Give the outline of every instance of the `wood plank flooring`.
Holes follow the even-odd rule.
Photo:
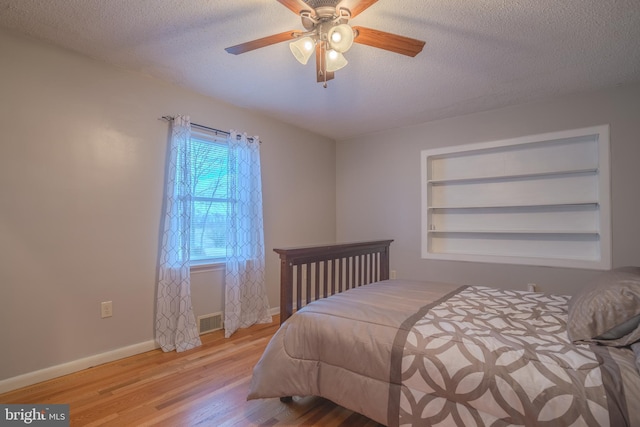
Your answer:
[[[272,324],[255,326],[238,331],[230,339],[224,339],[222,330],[202,336],[203,346],[183,353],[164,353],[159,349],[88,369],[0,395],[0,403],[70,404],[71,426],[184,426],[223,427],[278,426],[377,427],[381,424],[318,397],[294,398],[293,402],[285,404],[276,399],[246,401],[252,369],[278,326],[279,320],[276,315]]]

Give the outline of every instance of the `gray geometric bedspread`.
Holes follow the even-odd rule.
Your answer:
[[[575,345],[568,341],[566,327],[568,297],[546,295],[473,286],[464,288],[423,309],[406,322],[406,326],[396,337],[396,354],[391,356],[396,369],[392,368],[391,383],[400,384],[390,402],[399,402],[398,414],[390,413],[389,424],[404,426],[505,426],[509,425],[562,426],[622,426],[629,425],[625,400],[621,398],[619,372],[609,368],[601,369],[608,356],[607,348],[585,345]]]

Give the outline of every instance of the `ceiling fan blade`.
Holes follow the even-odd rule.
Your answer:
[[[382,49],[409,56],[414,57],[421,52],[426,42],[415,39],[364,27],[354,26],[353,29],[358,32],[354,42]]]
[[[302,0],[276,0],[280,3],[289,9],[297,15],[299,15],[303,11],[309,11],[313,15],[315,15],[313,8],[312,8]]]
[[[289,31],[277,34],[276,34],[262,38],[225,48],[226,52],[236,55],[267,46],[296,38],[302,32],[298,31]]]
[[[351,18],[353,18],[371,6],[379,0],[342,0],[336,7],[337,11],[341,8],[345,8],[349,10],[351,14]]]
[[[334,72],[330,72],[326,71],[326,50],[323,43],[318,43],[316,47],[316,67],[317,81],[319,83],[328,81],[334,78]]]

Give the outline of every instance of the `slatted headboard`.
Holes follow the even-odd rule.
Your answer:
[[[332,295],[359,286],[389,278],[389,250],[392,240],[374,241],[279,249],[273,250],[280,255],[281,265],[280,304],[280,320],[281,324],[296,311],[312,301]]]

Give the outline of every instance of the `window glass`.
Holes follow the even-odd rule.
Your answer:
[[[226,216],[228,199],[227,192],[227,150],[227,145],[225,140],[221,138],[198,133],[192,133],[191,143],[191,165],[193,192],[193,208],[191,220],[191,244],[190,251],[192,263],[198,264],[219,262],[225,257],[226,245]]]

